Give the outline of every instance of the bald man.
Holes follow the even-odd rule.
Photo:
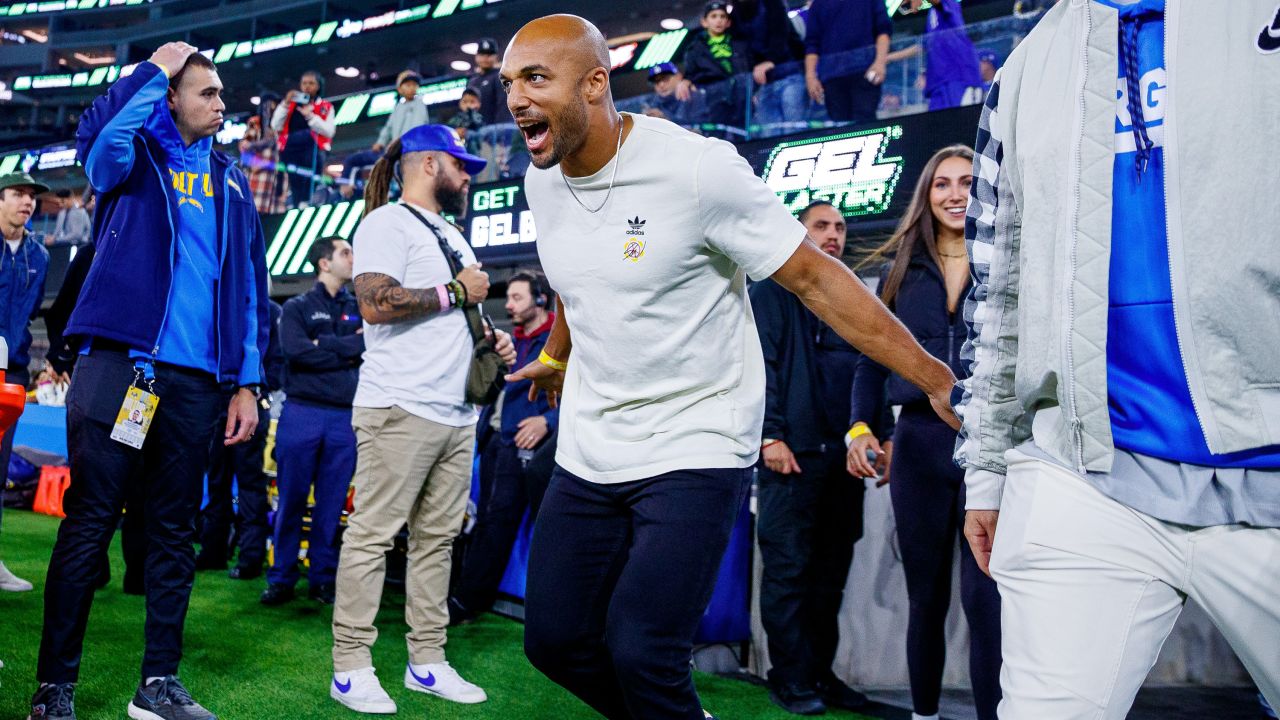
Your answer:
[[[931,357],[839,261],[823,253],[729,143],[692,134],[665,120],[617,112],[609,88],[609,59],[604,39],[595,27],[577,16],[555,15],[529,22],[510,42],[501,71],[509,106],[533,157],[525,188],[539,227],[538,252],[561,307],[543,354],[507,379],[530,379],[556,401],[563,395],[557,466],[535,528],[528,571],[525,650],[533,665],[608,718],[703,719],[690,671],[692,640],[709,599],[729,534],[747,496],[760,449],[765,387],[764,363],[746,292],[746,276],[776,279],[851,344],[921,387],[948,421],[953,377],[946,365]]]

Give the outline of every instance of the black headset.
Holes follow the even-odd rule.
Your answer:
[[[513,274],[508,281],[508,286],[511,282],[524,281],[528,283],[530,287],[530,292],[534,299],[534,302],[537,307],[545,307],[549,299],[549,294],[545,289],[540,275],[534,271],[522,270]]]

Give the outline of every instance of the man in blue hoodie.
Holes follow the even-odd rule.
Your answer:
[[[25,386],[29,381],[29,349],[33,339],[28,326],[42,300],[50,256],[40,241],[27,230],[26,225],[34,212],[37,195],[48,191],[48,187],[32,179],[30,175],[20,172],[0,176],[0,232],[6,241],[0,250],[0,334],[7,348],[6,367],[6,382]],[[32,590],[31,582],[13,575],[0,561],[0,591],[19,592]],[[0,441],[0,480],[7,469],[12,450],[15,428],[10,428]]]
[[[182,635],[194,574],[194,523],[202,493],[202,477],[215,431],[228,446],[244,442],[255,434],[269,326],[263,234],[246,177],[227,156],[211,151],[212,137],[222,124],[222,86],[213,63],[184,43],[169,43],[115,84],[84,113],[77,134],[77,154],[100,201],[95,233],[96,256],[66,330],[82,354],[66,401],[71,473],[75,480],[63,503],[66,511],[51,558],[45,592],[44,626],[31,719],[74,720],[73,698],[87,621],[102,561],[126,496],[138,485],[145,500],[147,622],[140,684],[127,712],[132,719],[205,720],[215,717],[193,700],[176,676],[182,652]],[[139,426],[125,422],[126,410],[145,406],[149,418]],[[225,427],[216,422],[225,407]]]

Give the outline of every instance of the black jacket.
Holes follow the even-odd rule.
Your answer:
[[[727,72],[721,61],[713,56],[708,44],[709,36],[706,30],[701,30],[687,45],[684,56],[683,71],[685,78],[698,86],[709,85],[726,80],[738,74],[751,71],[750,51],[745,41],[730,33],[728,41],[733,53],[728,60],[732,72]]]
[[[752,3],[736,3],[734,10],[734,35],[742,38],[747,44],[751,57],[751,66],[767,61],[775,63],[775,68],[767,73],[767,79],[771,82],[803,71],[804,43],[790,19],[784,0],[756,0]]]
[[[763,439],[781,439],[794,453],[815,452],[843,445],[843,437],[849,427],[849,400],[855,368],[861,356],[859,352],[809,311],[796,296],[769,278],[753,285],[749,292],[765,363],[766,387]],[[887,420],[883,411],[872,426],[879,436],[888,436],[883,423]]]
[[[506,94],[502,88],[499,69],[495,68],[489,71],[473,75],[466,86],[478,94],[481,103],[480,112],[486,125],[514,122],[506,103]]]
[[[46,357],[57,373],[70,373],[78,356],[79,343],[67,338],[64,333],[69,318],[76,305],[78,297],[96,252],[96,245],[92,242],[80,248],[70,262],[57,295],[45,316],[49,347]]]
[[[960,352],[967,335],[967,327],[963,315],[963,299],[968,290],[963,291],[956,313],[947,312],[945,281],[939,268],[926,253],[918,253],[913,256],[891,308],[926,351],[947,364],[958,379],[969,377],[966,368],[960,359]],[[928,407],[928,399],[924,392],[901,377],[864,356],[858,363],[851,402],[854,421],[863,420],[884,404]],[[880,277],[881,287],[887,275],[889,265],[885,265]]]
[[[269,393],[283,389],[286,375],[286,363],[280,337],[280,326],[283,313],[282,307],[272,300],[268,300],[270,328],[267,351],[263,359],[264,369],[264,391]]]
[[[316,287],[304,294],[292,298],[285,303],[280,328],[281,340],[287,364],[285,391],[288,399],[335,407],[350,408],[354,397],[364,346],[364,336],[356,332],[362,328],[362,321],[355,296],[344,288],[332,298],[323,284],[317,282]]]

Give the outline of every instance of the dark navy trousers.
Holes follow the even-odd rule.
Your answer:
[[[324,406],[286,398],[277,426],[275,452],[279,495],[273,535],[274,549],[273,565],[268,572],[268,582],[293,586],[300,577],[297,561],[308,498],[314,485],[315,504],[312,512],[308,549],[309,568],[308,579],[311,586],[334,582],[338,558],[338,527],[356,464],[356,439],[351,423],[352,409]]]
[[[44,622],[36,679],[48,683],[77,682],[87,621],[110,543],[127,498],[140,497],[146,546],[144,563],[146,603],[145,647],[140,677],[176,674],[182,654],[182,637],[194,576],[195,521],[202,495],[204,471],[219,415],[226,406],[226,396],[211,374],[158,363],[154,387],[160,402],[142,448],[137,450],[109,438],[119,409],[134,375],[134,364],[124,352],[95,349],[79,359],[67,397],[67,430],[72,482],[64,498],[65,519],[61,522],[49,566],[44,595]]]
[[[712,595],[722,558],[751,483],[752,469],[712,469],[676,471],[641,480],[608,485],[588,482],[557,467],[540,509],[531,544],[526,591],[525,652],[535,667],[610,720],[700,720],[704,717],[689,667],[694,636]]]

